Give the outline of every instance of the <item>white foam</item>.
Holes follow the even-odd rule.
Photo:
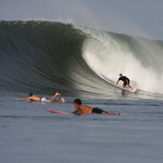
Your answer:
[[[149,67],[143,65],[143,61],[135,57],[137,55],[134,55],[127,45],[121,45],[115,40],[106,33],[102,32],[97,32],[85,29],[85,32],[91,34],[91,37],[85,41],[83,48],[83,57],[92,70],[97,74],[103,78],[104,77],[116,83],[120,73],[130,78],[131,82],[131,86],[132,85],[137,88],[150,92],[157,93],[163,93],[163,89],[162,85],[163,81],[163,73],[158,73],[154,68],[153,70],[153,66]],[[149,49],[150,51],[150,46]]]

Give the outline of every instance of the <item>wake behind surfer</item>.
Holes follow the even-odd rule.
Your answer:
[[[48,98],[33,95],[33,93],[29,93],[29,97],[23,98],[18,100],[21,101],[25,101],[27,100],[31,101],[44,102],[55,102],[60,101],[65,102],[64,98],[62,98],[56,99],[57,96],[61,96],[61,94],[60,93],[56,93],[51,99],[46,99]]]
[[[107,115],[122,115],[124,114],[109,112],[107,112],[101,109],[97,108],[93,108],[89,106],[85,105],[83,105],[81,100],[77,98],[77,99],[74,100],[73,104],[75,108],[75,110],[71,113],[79,115],[86,114],[94,114],[92,113]]]
[[[124,83],[123,84],[123,88],[129,87],[129,89],[130,87],[133,92],[133,89],[130,85],[130,81],[127,77],[122,75],[123,74],[119,74],[120,77],[119,78],[116,83],[116,86],[118,84],[121,79]]]

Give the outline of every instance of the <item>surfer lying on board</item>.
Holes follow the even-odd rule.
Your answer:
[[[61,96],[60,93],[56,93],[51,99],[48,99],[44,97],[41,97],[33,95],[33,93],[29,93],[29,97],[23,98],[18,100],[21,101],[26,101],[27,100],[41,102],[55,102],[60,101],[65,102],[64,98],[55,99],[57,96]]]
[[[116,86],[121,79],[124,83],[123,84],[123,88],[129,87],[129,89],[130,87],[132,91],[133,89],[130,85],[130,81],[127,77],[122,75],[123,74],[119,74],[120,77],[119,78],[116,84]]]
[[[81,100],[79,99],[75,99],[73,104],[76,109],[72,112],[71,113],[80,115],[83,114],[94,114],[92,113],[107,115],[122,115],[124,114],[117,113],[107,112],[101,109],[97,108],[93,108],[82,104]]]

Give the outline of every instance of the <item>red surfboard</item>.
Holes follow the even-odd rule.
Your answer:
[[[62,111],[51,110],[47,109],[48,112],[61,114],[70,114],[70,113]]]

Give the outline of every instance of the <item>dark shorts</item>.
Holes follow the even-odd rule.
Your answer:
[[[102,112],[106,112],[104,110],[97,108],[93,108],[92,113],[101,114]]]
[[[123,84],[125,87],[127,84],[126,80]],[[130,82],[130,80],[128,80],[128,85]]]

